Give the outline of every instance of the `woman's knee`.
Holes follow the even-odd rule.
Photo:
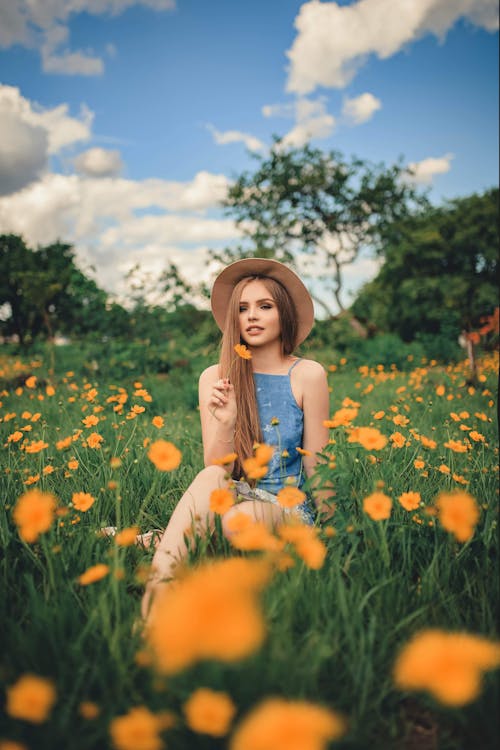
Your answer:
[[[222,486],[228,483],[229,479],[226,471],[223,467],[216,465],[210,465],[201,470],[197,475],[197,479],[209,482],[213,482],[215,486]]]

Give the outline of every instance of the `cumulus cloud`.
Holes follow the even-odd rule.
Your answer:
[[[212,134],[216,144],[223,145],[230,143],[243,142],[249,151],[256,151],[264,149],[264,144],[257,138],[250,134],[235,130],[224,131],[222,132],[217,130],[214,126],[209,124],[207,127]]]
[[[94,147],[83,152],[76,157],[73,162],[76,170],[79,174],[95,177],[104,177],[117,175],[122,171],[123,163],[120,154],[117,150],[108,150],[98,147]]]
[[[300,147],[314,139],[323,139],[329,137],[335,129],[336,121],[334,117],[327,112],[325,99],[322,97],[315,100],[299,97],[293,103],[266,105],[262,108],[262,112],[265,117],[283,117],[295,119],[295,124],[285,135],[282,140],[282,146],[287,147]]]
[[[27,0],[8,0],[0,4],[0,46],[7,47],[17,44],[39,49],[41,53],[44,72],[72,75],[97,75],[103,72],[104,66],[102,59],[90,50],[79,50],[73,51],[67,48],[69,33],[68,26],[71,16],[84,12],[96,15],[118,15],[131,6],[142,5],[157,11],[172,10],[175,6],[175,0],[50,0],[50,2]]]
[[[408,178],[410,181],[419,184],[431,184],[435,176],[449,172],[451,168],[451,162],[454,156],[451,152],[441,157],[430,157],[417,162],[412,162],[407,167],[412,171]]]
[[[370,120],[376,111],[382,108],[381,101],[370,93],[366,92],[354,98],[346,98],[343,103],[342,112],[347,121],[355,125],[361,124]]]
[[[90,138],[93,115],[88,109],[83,107],[78,118],[69,116],[66,104],[45,110],[24,98],[17,87],[0,85],[0,194],[5,195],[19,190],[38,178],[47,166],[49,156],[58,153],[65,147]]]
[[[497,0],[394,0],[359,0],[349,5],[340,5],[335,2],[322,2],[311,0],[301,6],[295,24],[298,34],[287,54],[290,61],[287,90],[302,95],[310,93],[320,86],[338,88],[344,88],[354,77],[359,69],[372,54],[384,59],[394,55],[406,45],[430,33],[442,38],[459,19],[464,18],[473,24],[490,31],[498,29],[498,9]]]

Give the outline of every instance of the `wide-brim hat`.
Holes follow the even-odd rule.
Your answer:
[[[296,310],[298,327],[296,345],[304,341],[310,332],[314,322],[314,309],[311,297],[306,287],[296,273],[282,263],[275,260],[263,258],[246,258],[234,262],[227,266],[218,276],[213,285],[211,297],[211,306],[213,315],[218,326],[223,332],[230,300],[235,285],[243,278],[254,276],[265,276],[276,280],[285,287],[293,302]]]

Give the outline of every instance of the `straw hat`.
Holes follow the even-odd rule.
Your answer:
[[[282,263],[275,260],[262,258],[245,258],[232,263],[219,274],[213,285],[211,297],[212,312],[219,329],[224,330],[226,316],[232,292],[235,286],[242,278],[250,276],[267,276],[280,282],[287,290],[295,306],[298,322],[298,328],[296,345],[300,344],[308,335],[314,323],[314,313],[313,302],[307,289],[297,274]]]

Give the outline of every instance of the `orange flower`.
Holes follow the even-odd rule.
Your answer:
[[[309,457],[313,455],[311,451],[304,449],[298,446],[297,445],[296,450],[300,455],[307,457]]]
[[[100,580],[106,576],[109,572],[109,566],[105,564],[100,563],[95,565],[88,568],[84,573],[80,575],[78,579],[78,583],[83,586],[89,585]]]
[[[113,719],[110,724],[109,729],[113,744],[116,750],[159,750],[164,746],[160,736],[162,728],[162,723],[160,719],[143,706],[139,706],[130,709],[128,713]]]
[[[337,410],[329,421],[329,427],[334,428],[340,426],[346,426],[350,424],[356,417],[358,413],[358,408],[342,408]]]
[[[53,684],[50,680],[31,674],[25,674],[19,678],[17,682],[7,689],[7,701],[6,710],[7,714],[14,718],[23,720],[38,724],[43,723],[48,717],[56,700],[56,692]]]
[[[54,518],[54,514],[57,502],[55,496],[49,493],[40,492],[39,490],[31,490],[20,497],[13,512],[13,517],[14,521],[18,527],[19,535],[26,542],[31,543],[37,540],[39,535],[47,531],[50,527]]]
[[[451,471],[449,467],[447,465],[443,464],[441,464],[438,468],[438,470],[440,473],[448,475]]]
[[[278,551],[282,549],[283,545],[269,530],[263,522],[254,520],[247,516],[251,523],[242,524],[239,530],[235,532],[231,531],[230,541],[233,546],[238,549],[248,551],[262,550],[271,551]]]
[[[451,633],[436,629],[429,629],[418,632],[402,650],[396,661],[394,669],[394,679],[397,686],[404,690],[426,690],[442,703],[451,706],[462,706],[476,699],[480,693],[482,673],[500,666],[500,644],[492,642],[482,637],[461,633]]]
[[[379,430],[375,428],[365,427],[359,427],[351,430],[348,438],[348,442],[355,442],[360,444],[367,450],[379,450],[384,448],[387,444],[387,438],[381,434]]]
[[[25,447],[25,452],[31,454],[37,453],[47,448],[49,444],[41,440],[37,440],[39,441],[34,441],[30,444]]]
[[[394,447],[401,448],[406,444],[406,438],[399,432],[395,432],[390,435],[390,439]]]
[[[404,426],[408,424],[409,423],[409,419],[408,418],[403,416],[404,415],[397,414],[392,420],[395,425],[400,426]]]
[[[469,432],[469,436],[473,441],[478,442],[485,442],[485,436],[480,433],[476,431],[472,430],[473,431]]]
[[[392,506],[392,501],[390,497],[381,492],[375,492],[368,496],[363,501],[363,510],[371,519],[376,521],[388,519],[390,517]]]
[[[461,542],[466,542],[473,536],[475,527],[479,519],[479,510],[475,499],[469,494],[463,491],[458,490],[448,493],[442,493],[437,497],[436,504],[439,515],[439,519],[443,527],[448,531],[454,534],[455,538]]]
[[[95,501],[95,498],[91,494],[82,492],[78,492],[73,494],[72,499],[72,503],[74,508],[79,511],[85,512],[91,508]]]
[[[216,459],[214,459],[212,463],[216,465],[220,465],[223,466],[228,465],[232,463],[236,460],[238,456],[237,453],[232,453],[226,454],[226,455],[220,458]]]
[[[268,698],[251,710],[236,729],[229,746],[229,750],[324,750],[330,741],[338,739],[344,734],[346,726],[342,717],[332,710],[304,701],[295,701],[278,698]]]
[[[0,750],[28,750],[27,746],[18,742],[10,740],[0,740]]]
[[[444,442],[444,446],[455,452],[460,453],[465,453],[468,449],[466,445],[459,441],[451,440],[451,439],[445,443]]]
[[[160,416],[156,416],[152,419],[152,423],[156,428],[161,429],[164,425],[164,419]]]
[[[255,460],[259,465],[263,466],[268,464],[272,457],[275,451],[275,446],[264,444],[259,444],[255,447],[254,456]]]
[[[18,430],[13,433],[9,435],[7,439],[7,443],[16,442],[20,440],[24,437],[23,432],[22,432]]]
[[[36,376],[31,376],[27,378],[25,382],[25,386],[30,389],[35,387],[36,386],[37,378]]]
[[[205,564],[189,572],[172,586],[167,587],[156,595],[145,632],[145,636],[155,656],[155,663],[164,673],[175,673],[201,660],[214,659],[226,662],[237,661],[246,657],[260,647],[265,635],[265,625],[256,595],[269,579],[271,567],[263,560],[239,558],[230,558]]]
[[[282,540],[293,544],[296,553],[310,569],[318,570],[323,566],[327,550],[323,542],[317,538],[318,532],[317,528],[300,523],[290,523],[279,526],[278,533]]]
[[[85,427],[89,428],[97,425],[100,421],[98,417],[94,415],[88,415],[90,416],[84,418],[82,421]]]
[[[78,469],[79,465],[79,463],[77,460],[73,459],[67,463],[69,469],[74,470]]]
[[[306,494],[296,487],[291,486],[287,486],[278,491],[277,496],[278,501],[281,506],[286,508],[290,508],[300,504],[304,502]]]
[[[79,706],[79,713],[84,719],[91,720],[95,718],[100,714],[100,710],[99,706],[95,703],[90,701],[82,701]]]
[[[420,435],[420,440],[423,446],[430,449],[434,449],[438,446],[437,445],[436,441],[433,440],[422,435],[421,437]]]
[[[42,475],[48,475],[54,472],[55,470],[53,466],[52,465],[49,465],[45,466],[42,473],[44,474]]]
[[[416,510],[419,506],[421,501],[421,496],[419,492],[406,492],[401,494],[399,498],[399,502],[404,509],[408,511]]]
[[[103,440],[103,437],[99,434],[95,432],[92,432],[87,439],[87,446],[94,449],[99,448]]]
[[[231,699],[226,693],[218,692],[205,688],[198,688],[190,697],[183,706],[187,724],[192,731],[218,737],[226,735],[236,710],[235,706]]]
[[[259,479],[263,477],[267,474],[268,469],[267,465],[263,465],[257,461],[257,459],[253,457],[243,460],[243,469],[247,478],[252,479]]]
[[[385,412],[382,410],[378,411],[373,415],[373,416],[375,420],[379,420],[383,418],[385,416]]]
[[[139,526],[131,526],[133,527],[128,527],[119,532],[115,536],[115,543],[119,546],[130,546],[134,544],[139,533]]]
[[[46,390],[46,392],[47,396],[51,397],[55,395],[55,391],[56,392],[54,387],[50,385],[47,385]]]
[[[436,391],[435,391],[437,396],[443,396],[445,392],[445,387],[442,385],[440,385],[436,387]]]
[[[173,443],[163,440],[159,440],[152,443],[149,449],[148,457],[159,471],[171,471],[177,468],[181,462],[182,456],[181,452],[176,447]]]
[[[243,359],[248,360],[252,358],[252,354],[251,353],[245,345],[241,344],[238,344],[234,346],[234,350],[239,357]]]
[[[224,488],[212,490],[210,497],[210,509],[211,511],[221,515],[227,512],[234,504],[234,495],[228,488]]]

